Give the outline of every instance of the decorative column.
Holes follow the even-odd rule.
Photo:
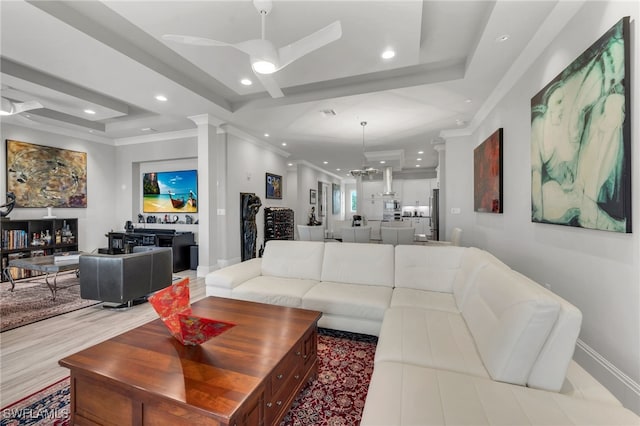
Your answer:
[[[226,236],[224,216],[226,215],[225,202],[226,190],[226,133],[219,134],[218,129],[223,121],[208,114],[188,117],[197,125],[198,181],[198,192],[199,196],[198,213],[199,226],[198,230],[199,260],[197,276],[201,277],[214,270],[219,268],[219,259],[224,258]]]
[[[364,216],[364,205],[365,201],[363,185],[363,179],[362,175],[356,177],[356,194],[357,198],[356,213],[357,215]],[[344,218],[350,220],[353,218]]]
[[[440,232],[439,237],[440,240],[444,240],[446,232],[446,184],[445,180],[446,172],[446,145],[445,140],[441,138],[437,138],[432,142],[434,150],[438,153],[438,162],[437,173],[439,193],[439,212],[438,210]],[[437,141],[437,143],[433,142]]]

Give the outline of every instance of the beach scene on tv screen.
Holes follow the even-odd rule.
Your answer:
[[[143,213],[193,213],[197,212],[197,170],[186,170],[184,171],[152,172],[143,174]]]

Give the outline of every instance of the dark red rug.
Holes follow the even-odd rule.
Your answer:
[[[359,425],[370,379],[373,369],[375,349],[377,341],[377,337],[325,329],[320,329],[318,339],[318,379],[310,383],[299,395],[281,424],[286,426],[313,425]],[[65,379],[2,409],[1,426],[34,425],[42,426],[46,425],[65,426],[69,424],[70,397],[69,378]]]

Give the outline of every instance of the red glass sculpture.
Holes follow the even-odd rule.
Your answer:
[[[147,298],[153,307],[174,337],[184,345],[198,345],[222,333],[235,326],[235,324],[217,320],[200,317],[192,314],[190,303],[189,278],[185,278],[158,292]]]

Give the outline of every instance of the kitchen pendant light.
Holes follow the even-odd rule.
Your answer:
[[[380,170],[374,168],[366,165],[365,144],[365,128],[367,124],[367,121],[363,121],[359,124],[362,126],[362,141],[363,161],[363,165],[361,169],[350,170],[350,174],[354,177],[365,176],[369,176],[370,178],[374,175],[380,173]]]

